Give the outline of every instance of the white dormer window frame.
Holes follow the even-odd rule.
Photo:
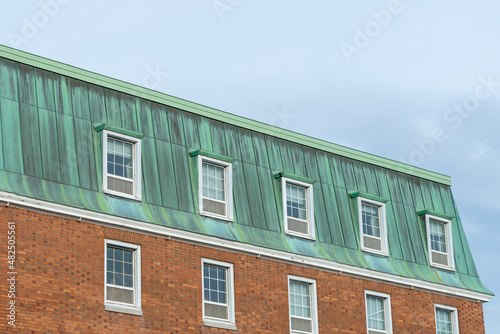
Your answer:
[[[452,229],[451,220],[429,214],[425,214],[425,219],[427,240],[428,256],[430,265],[437,268],[454,271],[455,267],[454,254],[453,248]],[[431,233],[433,232],[433,224],[443,228],[444,236],[445,240],[443,244],[445,245],[446,251],[444,252],[433,247],[433,242]],[[434,258],[443,258],[446,256],[448,264],[444,264],[434,260]]]
[[[283,202],[284,229],[286,234],[292,235],[304,238],[315,240],[315,225],[314,214],[313,191],[313,185],[309,183],[299,181],[291,178],[281,177],[281,181]],[[292,194],[287,193],[291,189],[293,191],[298,189],[304,191],[305,209],[305,220],[292,215],[288,216],[288,205],[287,197]],[[303,233],[292,229],[289,224],[289,219],[290,219],[298,224],[307,224],[307,232]]]
[[[198,155],[198,191],[199,211],[201,215],[229,221],[233,221],[233,193],[232,170],[232,163],[217,159],[202,155]],[[223,179],[223,190],[224,198],[220,199],[214,198],[204,193],[204,168],[207,167],[213,169],[216,171],[222,170]],[[224,212],[220,214],[209,210],[206,206],[211,203],[215,205],[224,206]]]
[[[106,130],[103,130],[102,156],[103,162],[103,192],[109,194],[136,200],[141,201],[142,197],[141,193],[142,187],[141,181],[142,177],[141,170],[141,139],[115,132]],[[128,145],[131,145],[132,159],[132,166],[131,177],[126,177],[120,176],[108,171],[108,163],[113,164],[116,162],[108,160],[108,139]],[[131,193],[124,192],[113,189],[109,181],[112,180],[131,184]],[[116,154],[113,155],[116,159]]]
[[[359,227],[359,229],[361,250],[367,252],[374,253],[379,255],[388,256],[389,254],[388,246],[387,227],[386,211],[385,207],[385,203],[378,201],[370,199],[364,198],[361,195],[356,198],[357,202]],[[363,205],[370,207],[376,207],[378,214],[378,221],[379,235],[375,236],[369,233],[364,233],[364,220],[365,218],[363,212]],[[369,246],[367,242],[371,240],[375,243],[380,243],[380,247],[379,249]]]

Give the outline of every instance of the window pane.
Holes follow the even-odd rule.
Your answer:
[[[436,320],[437,334],[453,334],[452,316],[451,311],[442,310],[438,309],[437,311],[436,309]]]
[[[110,152],[114,152],[114,148],[115,140],[112,139],[108,137],[107,142],[107,147],[108,153]]]
[[[218,290],[222,292],[225,292],[226,290],[226,288],[225,281],[220,280],[219,282],[218,280]]]
[[[203,196],[208,198],[217,200],[221,201],[225,201],[225,168],[205,163],[202,163],[202,178]]]
[[[135,290],[125,289],[123,288],[129,288],[134,289],[134,250],[126,249],[111,245],[106,248],[106,283],[112,285],[119,286],[117,287],[107,286],[107,301],[114,301],[129,304],[134,304],[134,298]]]
[[[108,137],[107,144],[107,166],[108,173],[114,175],[131,179],[133,178],[133,144],[131,143],[121,141],[117,139],[111,138]]]
[[[125,177],[131,179],[133,179],[133,168],[131,166],[127,166],[126,165],[124,173],[125,172],[124,178]]]
[[[107,257],[108,259],[112,259],[113,257],[113,248],[109,247],[107,247]]]
[[[132,256],[133,252],[129,250],[125,250],[123,251],[124,257],[124,261],[127,262],[132,263]]]
[[[116,249],[115,247],[115,260],[122,261],[123,259],[123,250],[121,249]]]
[[[109,162],[108,161],[107,173],[115,175],[113,174],[115,173],[114,170],[114,164]]]
[[[220,303],[222,303],[226,304],[226,293],[222,292],[219,292],[219,294],[218,299]]]
[[[218,303],[227,304],[227,277],[227,269],[208,264],[205,264],[203,269],[204,277],[204,297],[206,301],[214,302]]]
[[[289,298],[291,315],[301,317],[307,318],[311,318],[311,309],[310,284],[294,281],[290,281],[290,294]]]
[[[133,262],[133,251],[114,247],[108,246],[106,251],[107,255],[107,283],[122,286],[133,287],[133,279],[134,275]]]
[[[121,165],[115,164],[115,171],[114,175],[122,177],[124,177],[124,167]]]
[[[385,318],[384,299],[375,297],[367,296],[366,300],[367,306],[367,313],[368,329],[385,331],[386,327]]]
[[[215,302],[219,302],[218,298],[218,294],[217,291],[212,290],[208,291],[210,292],[210,299],[208,300]]]
[[[114,270],[114,261],[112,259],[108,259],[107,262],[107,271],[109,271],[113,272]]]
[[[115,268],[114,269],[115,273],[123,273],[123,262],[117,261],[115,261],[114,266]]]
[[[443,223],[439,223],[434,221],[430,221],[429,228],[430,226],[430,233],[431,249],[434,251],[438,251],[444,253],[448,252],[447,251],[446,241],[445,224]]]
[[[375,237],[380,238],[380,225],[379,208],[378,206],[362,203],[362,214],[363,234]]]
[[[107,272],[107,282],[108,284],[112,284],[114,283],[113,274],[112,272]]]
[[[286,196],[287,216],[290,217],[305,220],[307,220],[307,211],[306,192],[306,188],[301,187],[286,183]]]
[[[127,143],[123,146],[123,150],[124,156],[125,158],[130,159],[132,156],[132,144],[128,143]]]
[[[132,288],[133,286],[133,276],[129,275],[124,275],[124,285],[125,287],[129,287]]]
[[[131,275],[132,275],[132,263],[124,263],[124,267],[123,270],[124,274]]]
[[[123,156],[119,155],[115,155],[115,163],[116,165],[120,165],[122,168],[124,165],[123,160],[124,162]]]

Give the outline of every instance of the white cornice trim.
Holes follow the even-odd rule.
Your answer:
[[[106,224],[112,226],[165,237],[216,248],[250,254],[261,257],[338,273],[400,286],[467,299],[480,302],[487,302],[494,296],[487,294],[464,289],[395,275],[339,263],[328,260],[305,256],[234,241],[227,240],[216,237],[204,235],[163,226],[96,212],[18,195],[6,192],[0,190],[0,201],[17,206],[73,217],[77,220],[100,224]]]

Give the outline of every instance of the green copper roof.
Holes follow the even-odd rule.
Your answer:
[[[452,286],[487,294],[492,294],[480,281],[451,192],[448,177],[239,117],[8,48],[0,47],[0,190],[70,206],[221,238],[304,255],[405,277]],[[102,190],[102,133],[101,129],[113,129],[142,139],[142,202],[104,194]],[[234,224],[199,216],[196,164],[196,153],[232,161],[234,209]],[[278,171],[282,176],[293,175],[314,184],[315,241],[283,234],[283,216],[280,180],[274,177]],[[388,232],[389,258],[360,251],[356,202],[356,195],[386,201]],[[425,225],[419,214],[423,210],[451,218],[456,272],[432,269],[428,262]]]
[[[191,102],[128,83],[87,71],[8,47],[0,45],[0,56],[42,69],[103,87],[118,91],[162,104],[181,109],[199,115],[215,119],[222,120],[226,123],[301,144],[314,148],[341,155],[345,157],[391,169],[444,184],[451,185],[451,179],[447,176],[363,152],[328,142],[266,124]]]

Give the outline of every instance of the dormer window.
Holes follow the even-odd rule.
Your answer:
[[[286,234],[294,235],[311,239],[315,238],[314,212],[313,195],[313,180],[287,173],[280,172],[274,175],[276,179],[281,178],[281,182],[283,201],[284,230]]]
[[[199,211],[201,215],[232,221],[233,219],[233,198],[232,165],[233,159],[211,152],[199,150],[191,150],[189,155],[197,158],[198,180],[198,189]]]
[[[201,156],[199,156],[201,166],[200,199],[200,212],[205,214],[219,216],[228,218],[233,215],[230,211],[229,200],[232,196],[231,177],[231,164]]]
[[[430,215],[426,215],[425,217],[428,243],[429,259],[430,264],[433,266],[445,269],[454,270],[453,246],[452,242],[451,221],[446,219]]]
[[[425,224],[429,262],[430,265],[439,268],[449,270],[455,270],[453,250],[452,229],[452,221],[454,217],[441,213],[426,209],[418,212],[419,216],[423,217]]]
[[[386,238],[387,232],[385,216],[385,204],[383,203],[373,201],[359,198],[359,202],[358,207],[360,207],[360,219],[361,239],[362,249],[373,252],[379,252],[387,255],[386,245],[387,237]]]
[[[364,251],[378,254],[388,256],[387,221],[386,223],[385,203],[388,200],[360,192],[350,193],[350,197],[356,198],[357,207],[361,249]]]
[[[137,200],[141,200],[141,139],[116,132],[103,130],[103,191],[106,193]]]

